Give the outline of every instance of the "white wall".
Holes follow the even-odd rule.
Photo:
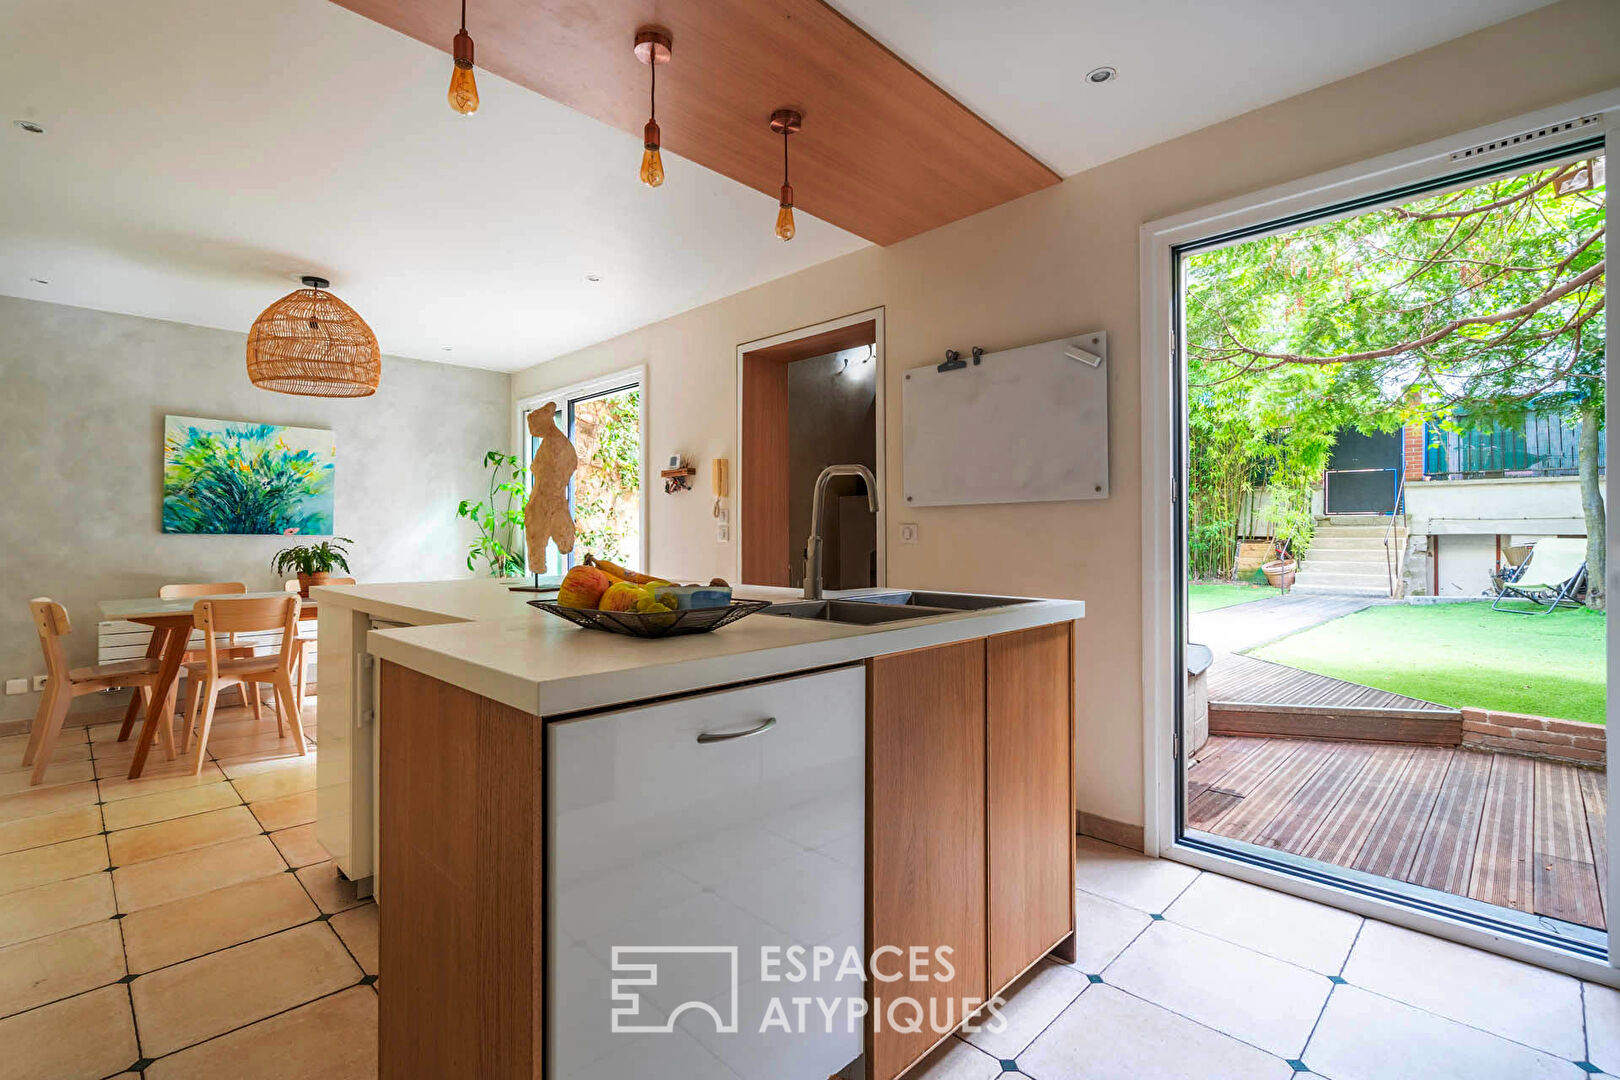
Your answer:
[[[1586,535],[1578,478],[1572,477],[1505,478],[1409,481],[1404,492],[1410,531],[1416,534],[1517,534]],[[1606,482],[1600,480],[1600,489],[1606,493]]]
[[[887,515],[890,584],[1084,598],[1089,612],[1078,633],[1079,795],[1083,810],[1126,823],[1142,822],[1142,794],[1138,230],[1139,224],[1620,85],[1620,4],[1608,0],[1564,0],[1529,15],[1071,177],[1060,185],[888,248],[866,249],[531,368],[514,377],[514,393],[524,395],[646,363],[651,458],[681,451],[697,461],[737,456],[735,350],[739,344],[877,306],[885,308],[887,498],[893,507],[901,474],[900,381],[907,368],[937,362],[946,348],[1010,348],[1095,328],[1110,332],[1111,498],[1099,502],[927,508]],[[716,574],[736,581],[737,546],[717,542],[703,475],[692,493],[651,495],[648,523],[653,564],[697,580]],[[898,530],[908,520],[920,526],[918,543],[901,545]]]
[[[9,679],[45,671],[26,601],[44,594],[65,603],[74,626],[67,653],[73,666],[95,663],[100,600],[152,596],[166,582],[241,580],[252,589],[281,588],[269,565],[273,553],[289,545],[285,536],[168,536],[161,532],[162,436],[165,413],[334,429],[337,448],[335,529],[354,540],[352,568],[360,580],[426,580],[465,576],[464,555],[471,528],[453,516],[458,500],[484,492],[483,453],[510,443],[510,378],[504,374],[384,357],[379,392],[370,398],[344,400],[297,397],[258,390],[246,378],[244,334],[0,296],[0,461],[4,462],[4,499],[0,503],[0,674]],[[33,718],[41,694],[0,697],[0,723]],[[96,709],[107,702],[95,694],[78,700],[76,709]]]

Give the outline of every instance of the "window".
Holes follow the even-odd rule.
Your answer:
[[[557,406],[554,422],[566,433],[578,456],[578,467],[568,489],[570,510],[576,525],[576,542],[572,553],[562,554],[549,542],[542,561],[531,558],[530,570],[542,582],[556,582],[588,553],[635,568],[643,566],[645,444],[643,437],[645,399],[640,368],[524,399],[519,405],[519,429],[524,458],[531,461],[540,440],[528,433],[528,414],[549,402]]]

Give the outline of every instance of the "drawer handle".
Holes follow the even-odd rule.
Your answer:
[[[724,733],[715,733],[705,732],[697,735],[697,743],[702,744],[707,744],[728,741],[747,737],[763,733],[774,727],[777,722],[776,717],[768,717],[753,727],[739,731]]]

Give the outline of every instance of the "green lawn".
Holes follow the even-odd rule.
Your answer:
[[[1310,629],[1252,651],[1258,658],[1454,707],[1475,707],[1598,723],[1604,722],[1605,696],[1604,616],[1583,610],[1560,610],[1550,615],[1530,617],[1491,611],[1487,603],[1375,606]]]
[[[1279,594],[1279,590],[1266,586],[1224,583],[1190,583],[1188,587],[1190,610],[1194,613],[1214,610],[1250,602]]]

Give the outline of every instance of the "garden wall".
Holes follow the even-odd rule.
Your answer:
[[[1463,708],[1463,746],[1509,752],[1601,768],[1605,764],[1606,738],[1604,725],[1471,708]]]

